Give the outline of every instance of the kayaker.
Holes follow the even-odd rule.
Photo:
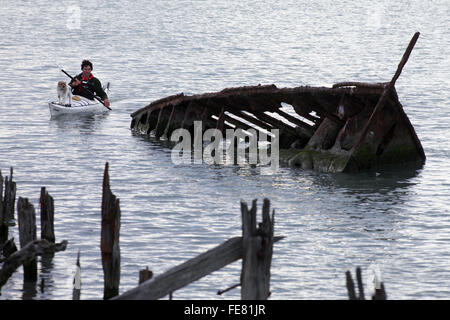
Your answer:
[[[92,63],[88,60],[82,60],[81,67],[82,73],[74,77],[75,81],[73,79],[69,84],[72,88],[72,93],[75,95],[80,95],[89,99],[93,100],[94,98],[91,93],[95,95],[99,97],[103,101],[105,106],[109,108],[110,103],[107,95],[102,88],[100,80],[93,76],[92,72],[93,68]],[[86,88],[91,92],[90,94],[87,90],[83,89]]]

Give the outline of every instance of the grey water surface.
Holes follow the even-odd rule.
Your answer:
[[[39,261],[39,285],[24,285],[22,268],[18,269],[2,289],[1,299],[71,299],[77,252],[81,252],[82,287],[81,299],[95,300],[103,298],[103,275],[100,253],[100,210],[104,163],[109,161],[111,190],[121,200],[121,293],[138,284],[138,271],[146,267],[158,274],[241,233],[240,201],[258,200],[260,213],[263,197],[269,198],[275,213],[275,234],[287,237],[275,245],[271,271],[271,299],[347,299],[345,272],[361,265],[365,280],[373,269],[380,269],[389,299],[450,299],[450,134],[450,4],[449,0],[421,1],[295,1],[291,0],[235,1],[208,0],[138,1],[14,1],[0,0],[0,169],[5,177],[13,166],[18,196],[30,198],[39,216],[39,190],[44,185],[55,200],[55,228],[57,241],[69,240],[67,250],[56,254],[51,262]],[[391,79],[410,39],[417,30],[422,34],[396,86],[400,100],[423,145],[428,160],[422,168],[400,168],[356,174],[326,174],[281,167],[275,175],[261,175],[258,168],[242,165],[172,164],[170,146],[133,133],[130,129],[130,114],[154,100],[182,92],[186,94],[213,92],[228,87],[274,83],[279,87],[294,87],[302,85],[328,86],[341,81],[383,82]],[[56,99],[56,82],[68,78],[58,70],[58,65],[75,76],[79,71],[81,61],[87,57],[94,63],[93,73],[105,83],[111,81],[111,113],[51,120],[47,102]],[[219,296],[215,293],[239,282],[241,263],[236,262],[174,293],[174,299],[240,299],[239,288]],[[17,227],[10,230],[18,243]]]

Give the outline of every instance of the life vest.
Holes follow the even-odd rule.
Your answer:
[[[86,89],[83,93],[83,87],[88,89],[88,90],[92,91],[92,87],[89,85],[89,81],[93,79],[94,77],[92,73],[87,77],[84,76],[83,73],[80,74],[81,78],[81,83],[77,88],[77,93],[78,95],[82,95],[88,98],[93,99],[93,96],[86,91]]]
[[[88,76],[90,77],[85,77],[82,72],[81,77],[81,81],[88,81],[94,78],[93,74],[92,73]]]

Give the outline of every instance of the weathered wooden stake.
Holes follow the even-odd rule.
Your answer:
[[[264,199],[262,214],[262,220],[257,229],[256,218],[256,198],[253,202],[251,210],[249,211],[246,203],[241,201],[242,226],[243,234],[243,257],[241,279],[241,300],[264,300],[268,298],[270,294],[270,270],[273,248],[274,214],[270,218],[270,200]]]
[[[16,182],[13,181],[13,169],[11,166],[10,171],[10,176],[5,178],[5,193],[3,201],[4,201],[3,214],[3,218],[7,225],[14,225],[14,212],[15,208],[16,188]]]
[[[351,275],[350,271],[346,271],[346,284],[349,300],[365,300],[365,296],[364,291],[362,277],[361,268],[357,266],[356,271],[356,275],[359,294],[356,294],[354,282]],[[386,300],[387,297],[383,282],[376,281],[376,285],[374,294],[372,296],[372,300]]]
[[[120,202],[112,192],[110,188],[108,168],[110,163],[106,162],[105,166],[103,183],[102,206],[101,243],[102,261],[104,273],[104,300],[108,299],[118,295],[119,291],[120,275],[120,248],[119,244],[120,222]]]
[[[385,289],[384,284],[382,281],[380,284],[380,288],[376,288],[374,293],[372,296],[372,300],[387,300],[387,295]]]
[[[20,247],[24,248],[27,244],[36,240],[36,218],[34,206],[30,203],[27,198],[19,197],[17,209],[18,213],[19,236],[20,242]],[[24,281],[37,281],[37,259],[35,258],[24,263]]]
[[[45,239],[52,243],[55,243],[54,224],[54,202],[53,197],[48,194],[45,187],[42,187],[40,196],[41,222],[41,239]]]
[[[361,295],[361,291],[360,290],[359,295],[356,294],[354,282],[351,275],[350,271],[347,271],[346,274],[346,283],[349,300],[365,300],[364,295]],[[358,286],[358,288],[361,288],[362,284],[362,283],[359,282],[361,278],[357,276]],[[357,273],[359,272],[360,274],[360,269],[361,268],[357,267]]]
[[[139,271],[139,284],[140,284],[145,281],[151,279],[153,275],[153,272],[146,267],[146,269],[143,269]]]
[[[8,240],[8,228],[10,225],[14,225],[14,215],[16,192],[16,183],[12,180],[13,174],[13,169],[11,166],[10,171],[10,177],[6,176],[4,180],[0,172],[0,245]],[[3,183],[4,182],[5,187],[3,190]]]

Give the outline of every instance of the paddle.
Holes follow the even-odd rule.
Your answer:
[[[106,106],[104,102],[98,97],[93,94],[88,88],[84,87],[82,88],[85,90],[90,94],[98,101],[104,105],[104,106],[110,110],[113,110],[110,107]],[[70,78],[73,80],[71,81],[75,81],[76,79],[69,75],[65,70],[61,68],[60,70]]]

